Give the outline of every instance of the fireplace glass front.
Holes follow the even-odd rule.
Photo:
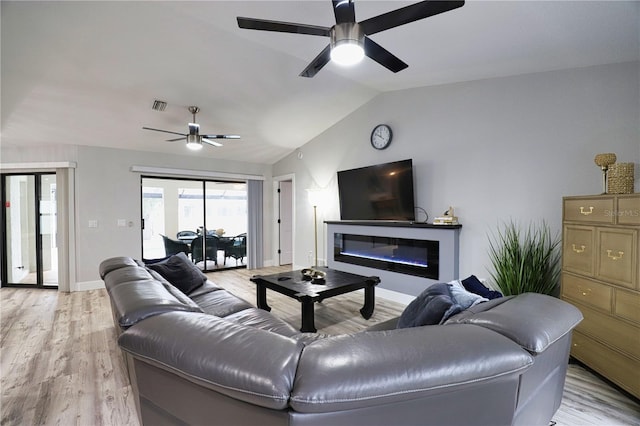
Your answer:
[[[334,261],[341,262],[416,276],[428,278],[435,280],[439,279],[439,242],[437,241],[350,234],[334,233]]]

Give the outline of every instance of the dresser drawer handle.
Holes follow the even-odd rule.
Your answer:
[[[581,245],[579,249],[578,247],[577,249],[576,244],[572,244],[572,250],[576,253],[582,253],[584,252],[586,247],[585,245]]]
[[[586,288],[586,289],[580,286],[579,285],[578,291],[583,295],[581,296],[586,296],[590,295],[591,291],[591,288]]]
[[[583,206],[580,207],[580,212],[581,214],[586,216],[592,214],[594,209],[594,207],[592,206],[590,206],[588,211],[587,212]]]
[[[612,255],[612,250],[606,250],[609,258],[615,261],[620,259],[623,257],[624,253],[623,251],[617,251],[618,255]]]

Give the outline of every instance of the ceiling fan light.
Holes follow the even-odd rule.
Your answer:
[[[190,150],[194,150],[194,151],[202,149],[202,143],[201,136],[197,135],[189,134],[191,135],[187,135],[187,140],[186,145]]]
[[[346,66],[351,66],[360,62],[364,57],[364,49],[356,42],[350,41],[346,41],[335,46],[331,51],[330,55],[332,60],[339,65]]]
[[[364,34],[357,23],[342,23],[336,25],[332,28],[330,36],[331,44],[331,50],[330,54],[331,60],[340,65],[347,66],[355,65],[365,57],[363,45],[364,45]]]

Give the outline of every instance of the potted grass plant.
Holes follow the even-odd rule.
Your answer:
[[[526,229],[521,228],[517,223],[512,220],[503,224],[496,233],[489,237],[489,255],[493,268],[490,275],[496,285],[505,296],[533,292],[551,295],[555,295],[559,287],[560,267],[560,239],[558,234],[553,235],[548,224],[544,221],[540,224],[530,223]]]

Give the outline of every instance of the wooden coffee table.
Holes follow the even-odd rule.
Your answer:
[[[314,303],[334,296],[351,292],[360,289],[364,289],[364,306],[359,310],[364,319],[370,318],[373,313],[375,304],[375,287],[380,281],[379,277],[373,276],[367,277],[335,270],[324,267],[316,267],[326,273],[326,278],[322,284],[304,280],[300,270],[262,276],[258,275],[250,278],[257,286],[257,307],[270,312],[271,308],[267,303],[266,294],[267,288],[297,300],[301,303],[302,319],[301,332],[316,332],[314,321]]]

